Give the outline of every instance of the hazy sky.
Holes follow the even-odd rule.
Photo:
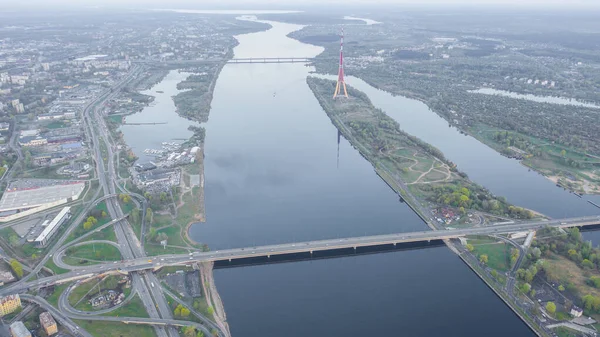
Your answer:
[[[421,5],[426,6],[455,5],[466,6],[481,5],[496,6],[501,5],[508,8],[516,8],[533,7],[543,9],[561,7],[576,9],[581,8],[600,8],[600,0],[16,0],[0,0],[0,8],[15,8],[33,10],[45,8],[59,10],[65,6],[72,9],[84,7],[127,7],[173,9],[181,8],[196,9],[205,9],[224,8],[239,9],[252,8],[256,9],[285,8],[289,9],[296,8],[301,9],[309,6],[330,4],[338,6],[342,3],[350,6],[363,5]]]
[[[0,0],[3,5],[11,5],[11,4],[23,6],[40,5],[49,5],[53,6],[62,5],[76,5],[80,6],[91,5],[131,5],[149,7],[160,6],[161,8],[170,7],[177,5],[185,5],[191,7],[218,6],[224,6],[241,7],[249,5],[267,5],[274,6],[283,5],[287,6],[294,5],[337,3],[371,4],[472,4],[470,5],[482,4],[527,5],[546,5],[550,4],[572,6],[577,4],[582,5],[600,5],[600,0],[217,0],[115,0],[22,0],[18,1]]]

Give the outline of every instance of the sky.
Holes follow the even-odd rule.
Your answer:
[[[539,5],[541,6],[550,4],[567,6],[582,5],[600,5],[600,0],[217,0],[112,0],[22,0],[18,1],[0,0],[5,5],[13,4],[22,6],[43,5],[49,5],[53,6],[64,5],[104,5],[109,6],[111,5],[152,7],[157,6],[162,8],[167,7],[171,7],[175,5],[188,7],[221,6],[241,7],[262,5],[267,6],[301,6],[309,4],[337,4],[341,3],[360,4],[384,4],[388,5],[393,4],[461,4],[480,5],[484,4],[503,5]]]

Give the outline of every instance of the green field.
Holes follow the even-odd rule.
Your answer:
[[[117,247],[104,243],[91,243],[75,247],[68,248],[65,257],[65,262],[72,265],[93,264],[101,263],[104,261],[117,261],[123,259]]]
[[[137,294],[131,300],[131,301],[127,303],[123,306],[108,313],[104,316],[128,317],[137,317],[148,318],[149,316],[147,313],[142,301]]]
[[[77,226],[77,227],[69,236],[65,242],[66,243],[70,242],[79,237],[89,232],[94,230],[94,229],[103,225],[111,221],[110,215],[109,217],[108,215],[104,217],[97,217],[97,223],[92,226],[88,231],[83,226],[83,222]],[[104,201],[95,206],[94,210],[99,211],[103,211],[108,213],[108,210]]]
[[[54,290],[53,292],[46,300],[55,307],[59,306],[58,305],[58,300],[60,296],[66,289],[69,285],[67,284],[61,284],[63,285],[54,286]]]
[[[510,262],[510,252],[511,246],[508,245],[498,240],[482,239],[468,239],[468,243],[474,246],[474,252],[477,256],[484,254],[488,255],[488,261],[487,265],[491,268],[500,271],[506,271],[510,269],[509,260]]]
[[[81,320],[75,320],[73,321],[94,336],[99,337],[127,337],[131,336],[150,337],[156,336],[156,334],[153,327],[146,325],[127,324],[116,322],[105,322]]]
[[[70,271],[59,267],[55,264],[51,258],[46,262],[45,267],[46,267],[53,271],[56,275],[65,273]]]

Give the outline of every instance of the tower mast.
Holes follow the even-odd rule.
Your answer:
[[[339,69],[338,74],[338,78],[335,91],[333,97],[334,99],[338,97],[343,95],[346,99],[348,96],[345,82],[344,78],[343,57],[343,48],[344,32],[342,27],[342,29],[340,46]],[[343,94],[342,92],[343,89]]]

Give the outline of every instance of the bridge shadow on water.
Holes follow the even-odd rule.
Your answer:
[[[281,263],[286,263],[315,260],[349,257],[361,255],[385,253],[409,250],[421,249],[446,246],[442,240],[432,240],[430,241],[416,242],[380,245],[374,246],[351,248],[344,248],[321,251],[296,253],[284,254],[269,256],[262,256],[234,259],[230,261],[226,260],[214,261],[214,269],[219,269],[270,264]]]

